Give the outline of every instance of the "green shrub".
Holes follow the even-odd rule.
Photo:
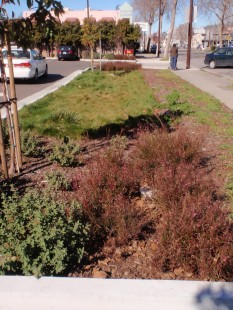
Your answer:
[[[180,95],[180,94],[177,90],[173,90],[166,97],[169,110],[173,112],[173,114],[179,116],[183,114],[185,114],[187,115],[191,113],[192,112],[190,104],[186,102],[182,102]]]
[[[84,251],[84,247],[88,238],[88,226],[82,221],[80,205],[70,204],[64,204],[56,202],[49,196],[42,192],[35,191],[31,190],[21,197],[16,191],[12,191],[11,195],[1,194],[0,225],[0,274],[17,274],[42,276],[43,275],[55,275],[67,271],[68,268],[79,263],[82,258]]]
[[[21,148],[23,155],[27,156],[36,157],[43,156],[44,154],[44,150],[40,145],[40,143],[37,136],[32,133],[31,130],[26,130],[28,131],[21,131]]]
[[[101,57],[104,59],[113,60],[114,58],[114,54],[110,53],[112,54],[105,54]]]
[[[50,155],[50,159],[52,162],[56,162],[60,164],[63,167],[67,167],[76,165],[78,163],[77,156],[80,152],[80,146],[75,143],[70,142],[70,140],[68,137],[64,137],[63,141],[64,142],[60,144],[55,146],[52,151],[52,154]]]
[[[178,91],[177,90],[173,90],[172,92],[168,94],[166,98],[169,105],[175,105],[180,103],[180,95]]]
[[[49,189],[60,190],[69,190],[70,188],[70,183],[67,179],[65,175],[61,172],[57,171],[52,171],[48,173],[47,173],[45,177],[48,183],[48,187]]]
[[[215,51],[216,47],[217,46],[211,46],[210,49],[210,51]]]

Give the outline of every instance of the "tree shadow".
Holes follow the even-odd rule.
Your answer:
[[[200,308],[198,309],[203,310],[221,310],[219,309],[228,310],[232,310],[233,308],[233,284],[229,282],[226,286],[223,282],[222,286],[217,288],[212,286],[211,285],[203,289],[196,295],[195,300],[196,304],[198,304]]]
[[[123,134],[127,136],[132,136],[139,130],[145,128],[148,130],[154,130],[155,127],[160,128],[164,128],[170,131],[170,119],[176,117],[176,115],[172,113],[170,115],[166,114],[158,116],[156,115],[142,115],[135,117],[128,116],[128,119],[121,123],[113,123],[102,126],[97,129],[90,129],[86,131],[83,135],[88,137],[92,139],[99,139],[103,138],[107,136],[110,138],[117,134]]]

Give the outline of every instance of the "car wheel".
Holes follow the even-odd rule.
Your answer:
[[[38,79],[38,71],[36,68],[35,74],[33,78],[33,82],[36,83]]]
[[[44,77],[47,77],[48,75],[48,66],[46,64],[45,74],[44,72]]]
[[[216,64],[214,60],[211,60],[209,64],[209,67],[212,69],[216,68]]]

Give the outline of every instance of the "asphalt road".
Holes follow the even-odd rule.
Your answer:
[[[192,49],[191,54],[191,59],[190,64],[191,68],[196,68],[207,71],[211,72],[211,73],[216,75],[228,77],[232,79],[233,77],[233,68],[225,67],[227,68],[219,68],[211,69],[205,64],[204,63],[205,54],[210,52],[206,51],[204,51]],[[182,64],[186,64],[187,54],[187,49],[180,49],[179,52],[178,62],[182,62]]]
[[[56,59],[47,59],[49,71],[47,77],[42,77],[38,79],[37,83],[34,84],[31,80],[15,80],[16,92],[17,97],[18,101],[34,94],[50,86],[54,83],[62,79],[75,71],[79,70],[83,70],[90,67],[90,62],[82,61],[59,61]]]

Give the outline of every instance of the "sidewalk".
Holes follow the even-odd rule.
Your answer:
[[[0,310],[32,310],[75,310],[79,309],[86,310],[169,310],[208,310],[233,309],[233,296],[232,283],[220,282],[194,281],[164,280],[137,280],[115,279],[101,279],[45,277],[38,279],[34,277],[2,276],[0,279]]]
[[[230,109],[233,109],[233,78],[229,76],[229,77],[218,75],[217,71],[213,69],[214,70],[207,69],[209,68],[204,69],[200,69],[196,68],[186,69],[186,65],[182,62],[178,61],[178,70],[172,72],[180,77],[184,80],[195,86],[203,91],[208,93],[216,98]],[[163,59],[152,57],[148,57],[144,58],[140,57],[136,59],[138,63],[142,64],[142,68],[153,69],[168,69],[169,65],[169,61],[164,61]]]

